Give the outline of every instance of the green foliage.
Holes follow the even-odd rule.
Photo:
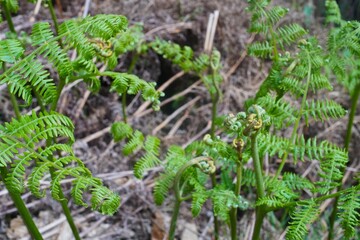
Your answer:
[[[111,91],[116,91],[119,95],[126,94],[136,95],[141,90],[143,99],[152,102],[154,110],[159,110],[160,101],[159,100],[160,97],[164,96],[164,93],[157,91],[155,88],[156,83],[153,82],[149,83],[141,79],[135,75],[126,73],[111,73],[108,75],[114,79],[111,85]]]
[[[360,206],[360,185],[352,187],[351,188],[347,190],[347,193],[341,196],[339,200],[339,208],[342,212],[339,212],[339,216],[341,219],[341,225],[344,230],[344,235],[346,239],[351,239],[355,234],[355,228],[359,225],[360,217],[360,212],[359,214]]]
[[[306,201],[302,201],[298,203],[296,208],[295,210],[291,215],[291,217],[292,221],[290,222],[289,229],[286,235],[287,240],[288,239],[301,240],[303,239],[306,232],[307,232],[308,226],[310,224],[316,219],[319,213],[318,205],[313,201],[312,200],[308,200]]]
[[[0,157],[0,167],[9,167],[9,174],[5,180],[9,191],[21,193],[25,191],[25,179],[29,179],[26,184],[31,192],[37,197],[45,197],[45,192],[40,190],[40,182],[45,175],[52,169],[53,173],[53,177],[50,188],[52,197],[57,200],[61,200],[60,194],[61,180],[67,177],[74,177],[73,184],[72,195],[76,203],[85,206],[84,198],[84,191],[87,190],[92,194],[91,207],[105,214],[111,215],[116,211],[120,204],[120,200],[119,196],[103,186],[101,181],[92,177],[90,170],[87,169],[80,159],[76,158],[71,147],[74,141],[74,137],[73,133],[74,127],[70,119],[62,115],[55,112],[48,113],[46,112],[36,115],[34,111],[31,115],[25,115],[19,120],[13,119],[12,121],[0,126],[0,148],[1,152]],[[64,138],[68,139],[66,143],[60,143],[42,147],[43,140],[57,139]],[[35,167],[31,169],[31,174],[27,177],[26,170],[30,165],[35,163]],[[56,154],[59,151],[63,152],[61,156]]]

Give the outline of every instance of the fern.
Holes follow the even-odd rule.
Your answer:
[[[323,121],[332,118],[336,119],[345,116],[346,112],[339,104],[331,100],[320,100],[316,101],[307,101],[305,105],[305,107],[303,111],[303,115],[305,119],[307,125],[309,121],[309,117],[311,117],[315,120],[317,121],[318,120]]]
[[[291,215],[291,222],[290,222],[288,231],[286,235],[287,240],[288,239],[299,240],[303,239],[308,230],[308,224],[310,224],[315,220],[319,213],[318,207],[316,203],[315,202],[311,200],[307,200],[307,201],[298,202],[297,207],[293,213]]]
[[[360,212],[359,214],[360,206],[360,197],[359,186],[354,186],[347,190],[347,193],[346,193],[340,197],[339,202],[339,208],[342,212],[339,212],[339,216],[341,219],[341,225],[344,230],[344,235],[346,239],[350,239],[355,235],[356,227],[359,226],[360,220]]]
[[[10,170],[5,180],[10,191],[14,192],[21,193],[25,190],[26,169],[34,160],[37,166],[31,170],[27,185],[32,193],[38,197],[43,197],[46,192],[40,190],[40,181],[51,168],[55,169],[50,188],[52,197],[57,200],[61,200],[60,187],[61,180],[69,176],[75,178],[75,184],[78,179],[91,178],[91,173],[78,158],[74,156],[71,146],[74,141],[73,130],[74,126],[69,118],[55,112],[48,113],[46,112],[36,115],[34,111],[32,115],[24,116],[19,120],[14,119],[10,122],[0,126],[0,148],[1,152],[0,157],[0,161],[1,167],[9,167]],[[92,181],[92,189],[89,190],[93,195],[98,193],[96,189],[101,189],[108,194],[92,196],[99,201],[91,207],[96,209],[105,214],[111,214],[115,212],[119,206],[120,202],[120,198],[114,193],[103,187],[101,181]],[[40,147],[41,141],[49,139],[55,139],[60,137],[69,139],[66,144],[56,144],[48,146],[44,148]],[[74,191],[75,202],[85,206],[82,192]],[[58,150],[63,151],[66,155],[62,157],[53,154]]]
[[[144,148],[146,152],[146,154],[138,161],[137,162],[134,167],[134,176],[140,179],[142,178],[145,171],[146,170],[154,167],[160,164],[160,160],[158,159],[159,151],[160,141],[157,137],[148,136],[146,139]]]

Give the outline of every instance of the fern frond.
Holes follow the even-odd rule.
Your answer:
[[[224,189],[221,188],[221,186],[217,186],[216,188],[209,190],[210,194],[210,198],[212,199],[214,212],[215,216],[217,216],[221,219],[226,221],[229,217],[229,212],[231,208],[245,207],[243,202],[240,198],[240,196],[235,196],[234,192],[230,190]]]
[[[343,168],[344,170],[348,161],[348,156],[347,152],[338,150],[340,151],[333,151],[329,153],[320,161],[320,165],[321,171],[318,175],[324,179],[316,184],[318,185],[317,191],[324,194],[334,189],[338,186],[341,185],[341,180],[343,177]]]
[[[121,200],[119,196],[109,189],[103,186],[99,185],[95,185],[91,190],[92,197],[91,198],[91,203],[92,209],[98,211],[103,214],[109,215],[113,215],[117,210],[120,205]]]
[[[34,158],[35,157],[34,153],[30,152],[26,152],[20,155],[17,155],[18,159],[14,161],[14,162],[11,166],[10,171],[5,181],[7,184],[7,188],[9,188],[9,191],[20,193],[24,192],[25,188],[24,182],[25,178],[25,168],[30,165],[30,163]]]
[[[299,25],[295,23],[294,24],[286,25],[282,27],[277,28],[277,41],[281,46],[285,44],[288,45],[290,45],[295,42],[306,34],[307,34],[307,31]]]
[[[24,49],[19,41],[14,39],[8,39],[4,40],[1,40],[0,43],[0,61],[9,63],[13,63],[17,61],[23,54],[24,53]]]
[[[15,13],[17,13],[19,8],[18,0],[3,0],[4,2],[4,4],[6,4],[10,11],[10,12]]]
[[[273,52],[273,46],[267,41],[263,41],[265,42],[256,42],[248,46],[248,51],[249,55],[258,57],[263,58],[269,58],[272,56]]]
[[[298,175],[293,173],[292,173],[287,172],[283,174],[283,178],[282,179],[283,183],[289,188],[293,190],[314,189],[314,184],[310,181],[309,180]]]
[[[354,229],[360,225],[360,192],[359,187],[355,186],[352,187],[346,191],[346,193],[341,195],[339,199],[339,209],[342,211],[338,213],[341,220],[341,225],[344,230],[344,233],[345,239],[351,239],[355,234],[356,229]]]
[[[158,157],[159,153],[160,141],[158,138],[152,136],[148,136],[146,139],[144,148],[146,152],[144,156],[138,161],[136,163],[134,167],[134,174],[136,178],[140,179],[142,178],[145,171],[156,166],[160,164],[161,162]]]
[[[81,206],[88,207],[88,205],[83,199],[84,192],[93,186],[102,185],[101,180],[93,177],[79,177],[72,182],[73,186],[72,187],[71,194],[76,204]]]
[[[299,240],[303,240],[304,237],[308,230],[308,224],[310,224],[314,221],[315,221],[319,213],[318,205],[312,200],[308,200],[306,201],[302,201],[298,203],[296,208],[294,212],[292,212],[291,217],[291,221],[286,235],[286,239]]]
[[[49,23],[47,22],[42,22],[34,24],[31,35],[32,42],[33,46],[40,46],[45,44],[44,49],[39,54],[43,55],[43,56],[48,58],[50,62],[54,65],[58,72],[61,78],[66,78],[67,76],[71,76],[73,71],[73,67],[67,54],[59,45],[58,42],[50,41],[54,36]]]
[[[154,198],[155,202],[157,205],[161,205],[165,199],[169,190],[172,186],[173,185],[173,181],[178,170],[184,163],[186,163],[187,159],[185,155],[185,151],[180,147],[174,145],[169,147],[166,157],[165,172],[161,174],[157,181],[156,182],[154,189]]]
[[[159,110],[159,105],[160,103],[159,98],[164,95],[163,93],[158,91],[155,89],[156,83],[152,82],[147,82],[141,79],[137,76],[132,74],[124,73],[112,73],[108,75],[115,79],[114,80],[111,85],[110,91],[116,91],[120,95],[127,93],[128,94],[134,95],[141,91],[142,91],[142,96],[144,100],[149,101],[153,104],[152,106],[155,110]]]
[[[124,146],[123,151],[124,155],[128,155],[132,153],[137,149],[141,148],[143,145],[144,137],[142,133],[139,131],[137,129],[131,137],[129,142]]]
[[[277,100],[273,98],[270,94],[265,95],[267,96],[262,97],[257,100],[257,104],[261,106],[265,109],[267,113],[270,117],[272,122],[277,128],[281,128],[284,126],[288,126],[296,121],[296,111],[289,103],[284,101],[281,99]]]
[[[176,173],[172,171],[171,171],[164,173],[160,174],[160,175],[155,184],[153,193],[154,199],[154,201],[156,205],[162,205],[169,191],[173,184],[173,183]]]
[[[123,122],[116,122],[112,124],[111,129],[110,131],[115,142],[117,142],[123,140],[124,138],[128,138],[132,135],[133,131],[132,127],[130,125]]]
[[[204,186],[193,178],[191,178],[189,182],[193,187],[194,189],[194,193],[193,191],[192,196],[191,210],[193,218],[194,217],[196,217],[200,214],[202,207],[206,201],[209,197],[210,196],[209,192],[207,192]]]
[[[325,1],[326,13],[326,22],[328,23],[341,24],[342,21],[341,14],[339,7],[336,1],[334,0],[327,0]]]
[[[333,88],[328,79],[322,74],[318,72],[319,73],[315,73],[311,74],[310,78],[310,82],[309,86],[312,91],[315,92],[317,91],[315,90],[326,89],[332,92]]]
[[[284,78],[283,77],[280,88],[284,90],[284,91],[288,91],[295,96],[298,97],[302,96],[305,92],[305,87],[303,83],[294,77],[289,76]]]
[[[2,167],[6,167],[10,164],[9,172],[5,180],[11,191],[21,193],[24,189],[24,181],[26,178],[26,168],[30,165],[33,160],[38,165],[33,169],[28,178],[28,187],[33,194],[38,197],[43,197],[46,193],[40,189],[40,181],[50,169],[55,169],[50,186],[51,195],[57,200],[62,200],[62,195],[60,192],[61,185],[60,184],[61,180],[69,176],[74,178],[76,189],[74,190],[75,202],[85,206],[85,203],[81,197],[82,193],[87,189],[91,191],[99,187],[104,188],[102,192],[110,191],[101,186],[101,180],[91,181],[91,189],[87,188],[83,178],[92,179],[90,170],[86,168],[82,161],[74,156],[71,146],[74,141],[73,130],[74,126],[70,119],[56,112],[49,113],[45,112],[37,115],[33,111],[32,115],[25,115],[19,120],[13,119],[11,122],[0,125],[0,162]],[[103,200],[99,199],[104,195],[92,196],[97,199],[96,205],[91,206],[107,214],[111,214],[117,209],[119,202],[119,198],[112,193],[111,197],[105,196]],[[57,143],[44,148],[39,146],[44,140],[58,138],[67,139],[67,143]],[[59,157],[54,154],[61,150],[63,157]]]
[[[70,168],[63,168],[59,170],[58,170],[54,173],[54,177],[52,179],[50,188],[51,194],[51,195],[55,200],[59,201],[63,200],[61,196],[61,181],[67,177],[68,176],[80,176],[84,173],[87,173],[83,167],[72,167]]]
[[[270,134],[265,134],[259,133],[258,136],[258,145],[259,151],[263,154],[268,152],[269,156],[273,156],[276,154],[280,157],[281,157],[287,152],[288,152],[291,145],[290,141],[288,139],[277,136]]]
[[[127,52],[132,51],[136,48],[143,38],[144,36],[143,32],[143,28],[140,24],[136,24],[136,25],[129,27],[125,32],[121,33],[119,38],[113,40],[114,49],[116,56],[123,54]]]
[[[317,100],[307,101],[303,110],[303,116],[307,125],[308,125],[309,119],[311,116],[314,120],[319,121],[317,120],[323,121],[332,118],[336,119],[345,116],[346,112],[341,105],[332,100],[326,100]]]

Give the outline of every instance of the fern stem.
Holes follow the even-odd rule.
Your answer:
[[[307,52],[308,62],[308,70],[306,84],[304,93],[299,111],[299,113],[294,125],[294,127],[291,135],[290,142],[293,143],[295,142],[297,134],[297,132],[303,113],[303,111],[306,105],[306,101],[309,88],[310,84],[311,74],[311,69],[312,67],[311,62],[311,58],[309,52]],[[282,171],[289,153],[286,151],[283,157],[279,167],[275,175],[275,179],[279,177]]]
[[[178,216],[179,214],[179,210],[181,202],[185,200],[184,199],[181,195],[180,183],[182,175],[186,169],[194,165],[196,165],[202,161],[212,161],[212,158],[202,156],[192,159],[185,164],[178,170],[174,179],[174,181],[175,203],[172,216],[171,221],[169,232],[169,240],[173,240],[175,236],[176,225]]]
[[[126,124],[127,122],[127,115],[126,111],[127,103],[126,93],[123,93],[122,96],[122,107],[123,119]],[[136,64],[139,57],[139,54],[135,53],[134,57],[132,59],[129,67],[127,73],[132,73],[134,69]]]
[[[173,240],[175,237],[176,224],[179,213],[181,201],[177,199],[176,198],[175,203],[173,209],[173,211],[171,221],[169,233],[169,240]]]
[[[237,236],[237,212],[238,208],[235,208],[235,207],[231,209],[230,214],[230,224],[231,238],[232,240],[236,240],[238,239]],[[242,167],[243,169],[242,160],[240,156],[239,161],[237,164],[236,173],[236,174],[235,196],[239,196],[241,191],[242,173]]]
[[[2,5],[5,17],[6,18],[9,29],[12,33],[17,34],[13,23],[10,11],[7,5],[7,1],[2,1]]]
[[[259,157],[258,147],[257,146],[257,132],[251,135],[251,149],[256,180],[257,194],[257,199],[259,199],[265,197],[265,193],[263,177],[262,168]],[[256,209],[256,218],[254,230],[252,240],[256,240],[260,239],[260,233],[263,220],[266,214],[266,211],[265,206],[261,205],[263,206],[257,206]]]
[[[58,35],[59,26],[57,17],[53,6],[52,1],[47,1],[50,13],[55,27],[56,32]]]
[[[21,197],[21,195],[15,192],[13,192],[9,190],[9,194],[14,203],[15,207],[16,207],[24,223],[33,239],[39,240],[43,239],[41,234],[40,234],[39,230],[35,224],[32,217],[23,200]],[[4,183],[7,189],[9,189],[5,180],[8,172],[6,167],[1,167],[0,169],[1,173],[0,173]]]
[[[235,196],[239,196],[241,191],[242,171],[243,167],[242,158],[242,147],[244,146],[242,146],[238,148],[238,161],[236,167],[236,178],[235,191]],[[237,221],[237,208],[232,208],[230,211],[230,224],[231,240],[237,240],[237,233],[236,229]]]
[[[215,127],[215,122],[217,115],[217,106],[219,101],[220,95],[220,91],[215,81],[215,71],[216,70],[212,69],[212,80],[213,86],[215,89],[215,94],[211,94],[212,104],[212,114],[210,134],[212,139],[214,140],[215,138],[215,131],[216,131]],[[215,210],[213,207],[214,225],[214,230],[215,240],[219,240],[219,230],[220,232],[219,221],[216,215],[215,214]],[[211,179],[212,187],[213,189],[217,185],[216,180],[216,173],[212,173],[210,177]]]
[[[9,29],[12,33],[16,34],[16,30],[15,30],[13,22],[11,16],[11,14],[6,1],[2,1],[2,5],[5,16]],[[9,85],[7,86],[10,97],[10,98],[12,105],[13,106],[16,118],[20,119],[21,117],[20,111],[19,108],[15,95],[14,95],[11,93]],[[6,64],[4,61],[2,65],[3,70],[4,74],[6,71]]]
[[[61,200],[59,201],[62,207],[64,214],[71,229],[75,239],[77,240],[81,240],[81,238],[77,228],[74,221],[67,203],[68,203],[67,199],[66,199],[61,187],[60,185],[59,188],[59,196]],[[54,168],[50,168],[50,170],[51,178],[53,179],[56,177]]]
[[[344,143],[344,147],[347,152],[348,152],[352,134],[352,128],[355,115],[357,106],[357,104],[360,94],[360,84],[359,84],[355,87],[355,91],[353,94],[351,98],[351,107],[349,115],[349,117],[347,125],[347,129]],[[334,239],[334,225],[335,223],[338,210],[338,203],[339,197],[336,197],[333,206],[332,212],[330,216],[329,223],[329,229],[328,240],[330,240]],[[337,189],[339,192],[342,188],[342,183],[343,177],[340,182],[340,184]],[[344,173],[345,169],[343,169]]]

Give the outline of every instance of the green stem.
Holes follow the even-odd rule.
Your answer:
[[[212,139],[214,140],[215,138],[215,131],[216,131],[215,127],[215,122],[217,115],[217,107],[219,100],[220,95],[220,91],[215,81],[215,70],[213,70],[212,82],[216,92],[215,94],[211,94],[212,104],[212,113],[211,118],[212,116],[210,134]],[[219,238],[219,234],[220,230],[219,221],[217,217],[216,215],[215,217],[215,211],[213,207],[214,225],[214,230],[215,240],[218,240]],[[217,186],[216,179],[216,173],[212,174],[211,175],[212,188],[215,188],[216,184]]]
[[[126,93],[123,93],[122,96],[122,107],[123,119],[126,124],[127,122],[127,115],[126,110],[127,104]],[[132,73],[134,69],[138,59],[139,58],[139,54],[137,53],[136,52],[132,59],[128,69],[127,73]]]
[[[238,239],[237,236],[237,208],[232,208],[230,212],[230,224],[231,238],[232,240],[236,240]],[[243,168],[242,164],[242,160],[240,157],[238,164],[237,162],[236,175],[235,196],[239,196],[241,191],[242,172],[242,168]]]
[[[202,161],[213,161],[211,158],[202,156],[193,159],[189,161],[180,168],[177,172],[175,176],[174,182],[175,202],[175,203],[172,216],[171,221],[169,232],[169,240],[173,240],[175,236],[176,225],[180,207],[181,202],[185,200],[182,196],[181,193],[180,183],[183,172],[189,167],[196,165]]]
[[[265,197],[265,193],[263,177],[262,168],[259,157],[259,154],[257,144],[257,133],[253,133],[251,136],[251,147],[253,162],[253,164],[255,172],[257,191],[257,200],[261,198]],[[260,238],[260,233],[262,225],[263,220],[266,214],[266,206],[262,205],[256,207],[256,218],[254,230],[252,239],[255,240],[259,240]]]
[[[352,134],[352,129],[353,123],[355,116],[357,105],[358,100],[360,95],[360,84],[358,84],[355,88],[355,92],[354,92],[352,97],[351,98],[351,107],[348,121],[346,134],[344,143],[344,147],[347,152],[348,152]],[[332,212],[330,216],[329,223],[329,229],[328,240],[330,240],[334,239],[334,225],[335,223],[338,210],[338,198],[340,197],[336,197],[333,206]],[[343,177],[339,182],[340,182],[340,184],[337,189],[339,192],[342,188],[342,183]],[[343,169],[344,173],[345,169]]]
[[[8,190],[10,196],[14,203],[14,204],[23,220],[24,223],[33,239],[39,240],[43,239],[39,231],[39,230],[35,224],[31,215],[24,202],[21,197],[21,195],[15,192],[10,191],[10,189],[7,185],[6,181],[5,180],[8,173],[7,168],[5,167],[1,167],[0,169],[1,173],[0,173],[2,178],[5,185]]]
[[[10,11],[7,5],[7,1],[2,1],[2,5],[5,17],[6,18],[9,29],[12,33],[17,34],[12,20]]]
[[[52,19],[55,27],[56,32],[58,35],[59,27],[58,20],[56,14],[51,0],[47,1],[47,2],[51,16]]]
[[[173,240],[175,237],[175,235],[176,225],[179,213],[181,201],[177,199],[175,199],[175,204],[174,204],[172,216],[171,221],[169,232],[169,240]]]
[[[61,186],[59,186],[59,196],[61,200],[59,201],[62,207],[64,213],[66,217],[68,223],[76,240],[81,240],[81,238],[77,228],[71,214],[70,210],[68,206],[68,202],[61,188]],[[55,170],[54,168],[50,168],[51,179],[52,178],[53,180],[56,176],[55,175]]]
[[[43,239],[37,227],[34,222],[32,217],[23,200],[22,199],[20,193],[12,192],[8,186],[5,180],[8,173],[7,167],[1,167],[0,169],[1,173],[0,173],[6,188],[8,189],[9,194],[13,201],[15,206],[23,220],[24,223],[33,239],[37,239],[41,240]],[[7,5],[6,1],[2,1],[2,5],[3,9],[9,28],[12,33],[17,34],[12,20],[10,11]],[[21,115],[16,97],[11,93],[9,85],[7,85],[10,96],[10,99],[17,119],[21,119]],[[4,74],[6,71],[6,65],[3,61],[3,68]]]
[[[306,85],[304,94],[302,100],[301,105],[299,110],[299,114],[294,125],[290,140],[292,144],[293,143],[294,143],[296,139],[297,134],[296,134],[302,117],[304,108],[305,108],[307,96],[310,84],[311,76],[311,59],[309,54],[307,51],[308,63],[308,69]],[[285,164],[286,160],[288,156],[288,151],[286,151],[278,168],[276,173],[274,177],[274,179],[277,179],[280,175],[282,171]]]

